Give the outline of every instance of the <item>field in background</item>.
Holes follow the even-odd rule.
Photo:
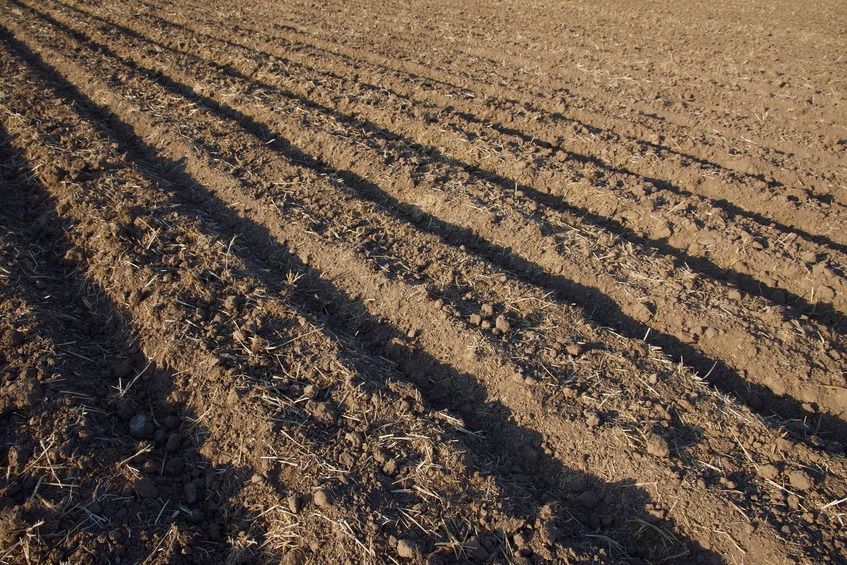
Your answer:
[[[795,2],[418,1],[321,2],[117,0],[0,0],[0,563],[405,563],[828,563],[847,555],[847,356],[847,10],[834,0],[800,12]]]

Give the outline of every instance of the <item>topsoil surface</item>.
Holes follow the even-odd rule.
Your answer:
[[[748,563],[844,563],[847,552],[847,320],[847,11],[842,0],[823,0],[808,8],[789,0],[670,1],[501,1],[0,0],[0,562],[5,563]]]

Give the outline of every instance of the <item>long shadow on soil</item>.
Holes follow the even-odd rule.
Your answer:
[[[13,176],[0,184],[4,209],[0,215],[0,227],[13,235],[17,259],[11,266],[11,279],[35,316],[35,332],[55,346],[56,366],[39,366],[38,371],[47,370],[51,379],[43,385],[45,397],[27,412],[13,412],[0,416],[0,451],[6,459],[11,448],[26,454],[0,481],[0,487],[8,497],[0,497],[0,513],[17,515],[27,527],[44,521],[26,532],[59,543],[65,534],[77,540],[41,557],[46,561],[89,560],[139,562],[153,557],[163,547],[154,547],[158,539],[171,550],[170,560],[177,562],[221,562],[234,556],[225,536],[234,509],[228,500],[250,476],[244,469],[217,467],[199,453],[205,431],[190,425],[197,415],[184,404],[170,400],[175,374],[140,353],[132,319],[97,283],[85,277],[78,250],[63,233],[67,221],[58,216],[56,200],[41,183],[26,157],[11,145],[11,137],[0,123],[0,162]],[[30,422],[68,418],[81,413],[73,425],[52,435],[51,452],[46,456],[61,476],[49,475],[45,466],[23,465],[28,457],[32,462],[40,439],[32,435],[44,430]],[[129,419],[141,415],[151,424],[148,434],[132,436]],[[196,500],[188,500],[185,493],[189,482],[197,486]],[[210,476],[221,485],[219,489],[208,488]],[[171,440],[171,450],[164,445],[173,435],[181,441]]]
[[[251,78],[228,65],[221,65],[211,60],[205,60],[184,50],[171,47],[140,34],[126,27],[57,0],[57,3],[86,17],[93,18],[129,36],[164,50],[210,65],[223,74],[276,93],[384,139],[401,141],[425,163],[445,162],[463,170],[473,177],[489,180],[507,191],[518,190],[538,203],[558,211],[576,215],[593,225],[609,231],[632,243],[654,249],[663,255],[672,257],[677,265],[685,264],[692,270],[705,276],[733,284],[745,292],[770,300],[779,295],[778,303],[791,303],[785,314],[787,318],[795,318],[806,312],[842,333],[847,332],[842,316],[832,305],[825,302],[812,303],[795,293],[767,285],[753,276],[722,268],[706,258],[692,256],[660,239],[651,239],[637,233],[613,219],[567,203],[560,198],[457,159],[365,120],[348,115],[292,92]],[[795,227],[788,226],[754,212],[749,211],[726,200],[699,196],[668,181],[636,173],[624,167],[615,167],[595,156],[574,152],[514,129],[447,106],[444,110],[472,123],[477,124],[553,152],[566,154],[567,158],[583,164],[591,164],[606,172],[628,176],[683,197],[698,197],[708,201],[715,207],[724,210],[730,217],[739,216],[776,229],[785,234],[795,234],[811,242],[847,254],[847,247],[823,236],[811,234]],[[246,49],[242,45],[192,30],[150,14],[146,15],[190,34],[211,39],[237,49]],[[607,133],[607,131],[558,114],[551,114],[552,118],[577,123],[595,133]],[[366,83],[359,83],[376,92],[387,91],[401,99],[409,98],[390,90]],[[294,65],[298,63],[254,49],[257,54]],[[343,80],[340,76],[305,65],[307,70]],[[657,144],[642,142],[645,146],[675,152]],[[370,145],[379,155],[383,149]],[[694,157],[681,154],[690,159],[697,161]],[[70,34],[76,32],[64,27]]]
[[[473,398],[480,403],[485,402],[484,385],[472,375],[460,372],[423,351],[403,345],[405,333],[369,315],[362,302],[349,296],[321,277],[319,272],[305,264],[274,238],[265,226],[239,216],[238,212],[193,179],[180,163],[164,157],[135,133],[132,127],[107,110],[95,104],[29,48],[0,27],[0,37],[10,50],[26,61],[41,78],[69,97],[77,109],[104,134],[110,137],[154,184],[161,177],[173,183],[172,194],[191,208],[200,208],[221,226],[227,226],[226,234],[212,233],[227,240],[241,233],[251,245],[239,257],[251,268],[251,273],[270,289],[281,290],[281,280],[265,265],[283,263],[290,269],[304,274],[309,284],[308,296],[315,294],[320,298],[318,305],[303,308],[302,314],[322,325],[339,329],[339,318],[353,312],[356,326],[370,328],[368,342],[361,343],[367,352],[392,359],[435,409],[452,409],[456,398]],[[558,505],[555,539],[560,546],[581,545],[588,538],[582,537],[592,516],[609,517],[619,525],[612,531],[626,537],[627,550],[649,552],[669,540],[647,529],[646,538],[637,539],[627,534],[634,522],[653,523],[645,508],[651,497],[630,482],[606,483],[597,477],[566,468],[558,460],[541,455],[537,460],[526,455],[526,446],[540,446],[543,439],[537,431],[516,424],[506,406],[494,400],[491,413],[482,417],[474,407],[460,406],[459,410],[471,426],[488,432],[488,438],[467,445],[476,460],[488,459],[491,453],[502,454],[511,463],[496,470],[494,477],[513,506],[506,510],[519,519],[536,519],[544,505]],[[591,514],[577,504],[564,487],[578,484],[583,489],[592,487],[607,496]],[[433,383],[425,374],[443,376],[442,383],[451,383],[451,401],[445,401],[442,394],[433,394]],[[696,555],[719,561],[720,557],[700,547],[697,542],[677,535],[679,542]],[[627,517],[614,510],[615,502],[622,502],[630,511]],[[675,525],[668,520],[660,525],[673,533]],[[322,312],[328,303],[333,311]],[[265,262],[257,266],[256,256]]]
[[[210,65],[223,74],[276,93],[362,130],[373,136],[365,138],[365,142],[381,159],[382,148],[378,146],[377,139],[398,140],[424,164],[445,163],[464,171],[471,177],[492,182],[505,191],[518,190],[537,203],[557,211],[577,216],[594,226],[612,233],[631,243],[673,259],[675,266],[687,268],[722,284],[729,283],[750,294],[785,304],[782,314],[785,319],[797,319],[804,314],[809,314],[841,335],[847,331],[843,316],[830,304],[823,302],[813,304],[795,293],[767,285],[750,275],[723,268],[703,257],[692,256],[662,240],[647,238],[628,228],[616,220],[567,203],[560,198],[493,172],[484,170],[440,152],[433,147],[423,145],[366,121],[348,115],[291,92],[250,78],[229,66],[206,61],[185,51],[169,47],[139,34],[125,27],[59,2],[63,6],[104,23],[140,41],[147,42],[157,47]],[[616,169],[607,165],[597,158],[567,151],[568,157],[583,163],[591,163],[608,171],[633,175],[658,187],[662,186],[679,194],[691,197],[690,193],[659,179],[640,176],[625,169]],[[193,92],[185,92],[185,87],[172,79],[156,75],[160,83],[193,100],[197,95]],[[529,136],[493,123],[478,120],[471,115],[464,115],[466,119],[483,123],[489,127],[528,140]],[[104,51],[109,48],[95,43],[89,38],[52,20],[54,24],[97,45]],[[139,67],[140,71],[150,75],[152,71]],[[111,55],[124,63],[128,63],[112,52]],[[533,138],[533,143],[543,143]],[[550,143],[543,145],[551,149]],[[701,371],[709,370],[698,366]]]
[[[233,121],[268,147],[288,159],[331,178],[340,178],[367,200],[371,201],[393,217],[438,237],[446,244],[456,246],[462,245],[487,262],[529,280],[558,297],[560,302],[591,305],[592,317],[628,337],[641,339],[650,330],[653,342],[659,345],[673,358],[680,358],[703,375],[708,374],[710,382],[744,400],[756,397],[765,408],[761,411],[768,422],[779,428],[783,420],[792,418],[804,422],[815,422],[814,427],[797,426],[789,428],[793,438],[802,441],[807,433],[830,434],[834,438],[847,436],[847,423],[837,417],[813,413],[805,408],[802,402],[789,396],[778,397],[768,387],[750,382],[724,362],[710,358],[696,348],[669,334],[659,332],[627,315],[614,300],[596,289],[547,272],[540,266],[517,255],[508,248],[489,242],[469,229],[443,221],[399,201],[377,185],[353,172],[335,169],[325,162],[306,153],[277,132],[239,111],[200,94],[190,87],[171,78],[122,58],[108,47],[36,10],[29,8],[50,23],[81,41],[90,44],[105,55],[142,73],[150,79],[208,110],[221,119]],[[702,260],[684,254],[677,258],[678,250],[659,242],[644,239],[613,220],[561,202],[555,198],[496,174],[482,170],[440,154],[433,148],[425,147],[368,123],[355,120],[360,127],[393,139],[402,139],[414,147],[416,155],[425,155],[426,150],[434,154],[433,159],[451,160],[469,174],[495,182],[505,190],[514,190],[515,186],[542,203],[588,217],[592,224],[607,230],[610,224],[616,228],[609,231],[633,238],[636,243],[649,246],[664,245],[666,253],[681,262],[692,261],[695,265]],[[322,111],[348,121],[354,119],[294,94],[280,91],[286,96]],[[221,69],[237,78],[249,80],[236,71]],[[847,329],[835,322],[834,327],[843,333]],[[709,265],[706,270],[721,269],[704,260]],[[259,83],[265,88],[279,90],[274,87]],[[778,422],[770,422],[775,414]]]
[[[550,151],[565,154],[568,158],[583,164],[591,164],[609,173],[615,173],[637,178],[661,190],[666,190],[682,197],[697,197],[709,201],[714,207],[724,210],[730,217],[739,216],[776,229],[785,234],[795,234],[808,241],[847,254],[847,245],[838,243],[824,236],[811,234],[799,228],[786,225],[758,213],[747,210],[725,199],[716,199],[693,193],[665,180],[636,173],[624,167],[612,166],[598,157],[567,150],[557,144],[540,139],[517,130],[448,106],[444,110],[463,119]],[[771,299],[777,290],[748,275],[724,269],[701,257],[692,257],[660,240],[648,239],[618,224],[609,218],[588,212],[582,208],[569,205],[558,198],[528,186],[517,185],[528,196],[537,195],[540,199],[535,201],[557,209],[580,215],[600,227],[608,227],[608,222],[614,222],[610,229],[636,244],[654,246],[660,253],[677,257],[677,262],[685,262],[692,269],[705,275],[720,278],[728,277],[730,281],[749,293]],[[306,98],[247,77],[230,66],[204,60],[184,50],[171,47],[142,35],[126,27],[70,5],[57,1],[57,3],[86,17],[95,19],[133,38],[150,43],[160,49],[187,56],[214,66],[219,72],[238,79],[253,82],[343,121],[364,127],[367,131],[379,133],[390,139],[400,139],[411,145],[420,145],[365,121],[351,117]],[[790,301],[798,314],[808,312],[825,321],[834,309],[826,303],[809,304],[804,298],[783,289],[777,293],[780,302]],[[144,14],[168,26],[189,34],[210,39],[239,50],[248,49],[244,45],[194,30],[152,14]],[[701,164],[721,169],[720,165],[652,142],[635,140],[641,146],[671,153]],[[339,75],[258,50],[250,49],[257,54],[339,80],[349,80]],[[533,107],[533,111],[548,114],[552,119],[578,124],[595,134],[614,133],[559,113],[548,113]],[[384,87],[361,82],[359,84],[375,92],[388,92],[399,99],[412,100],[406,96]],[[457,164],[460,168],[473,167],[433,150],[429,153],[438,159]],[[748,174],[726,169],[733,173],[764,181],[762,175]],[[421,80],[430,80],[411,73],[411,77]],[[843,317],[835,313],[836,326]],[[510,103],[523,108],[517,101],[506,99]],[[351,60],[348,56],[334,53],[332,55]],[[508,184],[507,190],[514,190],[515,184]],[[789,312],[787,317],[793,317],[795,312]],[[488,172],[480,171],[486,179]],[[491,177],[492,182],[502,183]]]
[[[454,246],[463,245],[487,262],[554,293],[562,303],[573,302],[584,305],[591,305],[592,317],[623,334],[633,338],[643,338],[649,327],[654,343],[659,345],[673,358],[679,357],[703,375],[708,374],[711,383],[745,400],[756,396],[765,408],[763,414],[769,422],[774,414],[781,420],[793,418],[806,422],[817,422],[814,429],[838,437],[846,437],[847,423],[835,417],[816,414],[804,408],[802,402],[789,396],[778,397],[768,387],[750,382],[725,363],[711,358],[672,335],[659,332],[625,314],[615,301],[596,289],[547,272],[540,266],[517,255],[509,249],[487,241],[469,229],[443,221],[399,201],[377,185],[350,171],[335,169],[325,162],[306,153],[277,132],[241,112],[198,93],[183,83],[125,60],[105,46],[92,41],[89,37],[39,13],[46,20],[80,40],[90,43],[106,55],[134,68],[156,82],[206,109],[222,119],[233,121],[264,144],[287,159],[331,178],[340,178],[367,200],[371,201],[393,217],[438,237],[446,244]],[[451,161],[469,174],[496,182],[503,190],[517,187],[541,203],[587,217],[591,223],[605,229],[612,225],[611,231],[641,245],[657,247],[678,261],[700,266],[706,273],[721,269],[710,262],[689,256],[663,243],[644,239],[613,220],[561,202],[556,198],[496,174],[482,170],[440,154],[433,148],[425,147],[368,123],[356,120],[359,126],[381,136],[404,140],[418,155],[435,154],[430,158]],[[281,91],[284,95],[349,122],[352,118],[293,94]],[[795,432],[796,438],[802,440],[807,430],[801,426]],[[243,75],[229,69],[230,75],[248,81]],[[271,86],[259,83],[264,88],[279,90]],[[758,283],[750,279],[751,286]]]
[[[696,196],[707,200],[730,215],[744,217],[763,226],[770,226],[785,234],[796,234],[808,241],[847,254],[847,245],[836,242],[825,236],[812,234],[799,228],[786,225],[759,213],[750,211],[726,199],[717,199],[695,194],[665,180],[642,175],[626,168],[610,165],[598,157],[569,151],[559,145],[479,117],[471,113],[459,111],[447,106],[445,110],[470,122],[488,127],[500,133],[518,138],[537,147],[567,154],[571,158],[582,163],[590,163],[606,171],[639,178],[661,190],[666,190],[683,197]],[[621,134],[560,113],[543,110],[532,105],[508,98],[501,99],[515,108],[528,110],[545,115],[555,121],[575,124],[595,134],[606,134],[623,137],[645,148],[650,148],[735,175],[765,182],[772,188],[784,186],[779,181],[766,179],[764,175],[742,172],[703,158],[676,150],[668,146]],[[421,83],[442,85],[449,89],[477,97],[479,96],[469,89],[452,83],[375,63],[367,63],[394,75],[404,75]],[[243,45],[232,41],[211,36],[152,14],[144,14],[168,26],[196,35],[206,37],[238,49],[248,49]],[[300,44],[331,57],[341,58],[354,68],[361,62],[350,56],[324,49],[307,43],[284,39],[289,44]],[[305,68],[309,71],[344,80],[342,76],[257,50],[256,53]],[[388,92],[400,99],[411,99],[386,87],[359,82],[364,86],[376,92]],[[122,26],[102,20],[109,25],[133,33]],[[186,54],[191,54],[156,43],[161,47]],[[821,202],[831,203],[831,199],[819,195]],[[298,30],[279,24],[273,24],[277,27]],[[100,17],[80,11],[96,19]],[[159,7],[146,3],[155,9]],[[139,35],[142,40],[151,41]]]
[[[561,113],[542,109],[529,102],[522,102],[500,95],[499,100],[518,110],[525,110],[548,117],[555,122],[572,123],[592,133],[626,139],[644,148],[650,148],[739,177],[744,177],[766,183],[771,189],[785,186],[775,179],[767,179],[762,173],[748,173],[715,161],[674,149],[669,146],[622,134]],[[764,226],[771,226],[786,234],[795,233],[806,240],[847,254],[847,245],[836,242],[822,235],[811,234],[799,228],[780,223],[759,213],[752,212],[727,200],[704,197],[729,214],[745,217]],[[405,76],[424,85],[435,84],[477,99],[480,94],[471,89],[451,82],[382,64],[369,62],[367,64],[395,76]],[[487,125],[498,131],[518,137],[541,148],[549,148],[577,156],[556,145],[507,127],[481,119],[469,113],[456,112],[456,115],[467,116],[471,122]],[[594,156],[588,156],[589,161],[610,172],[618,172],[639,177],[653,183],[656,188],[668,190],[684,196],[693,194],[666,181],[640,175],[625,168],[615,167]],[[293,46],[299,45],[331,57],[342,59],[354,68],[361,63],[359,59],[303,41],[271,36],[274,40],[280,40]],[[809,197],[827,204],[834,204],[832,196],[817,194]],[[303,33],[293,27],[282,24],[271,24],[276,28],[298,33]],[[660,115],[641,113],[646,117],[661,120]],[[157,17],[175,27],[184,29],[188,28]],[[569,97],[570,91],[563,87],[559,92]],[[783,155],[787,154],[779,149],[771,148],[774,152]],[[377,90],[386,90],[382,87],[370,85]],[[556,90],[550,95],[557,95]],[[403,96],[392,92],[399,97]]]

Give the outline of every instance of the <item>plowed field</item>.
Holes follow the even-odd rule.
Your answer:
[[[809,8],[788,0],[670,1],[342,1],[0,0],[0,562],[5,563],[708,563],[845,563],[847,551],[847,377],[847,10],[840,0],[824,0]]]

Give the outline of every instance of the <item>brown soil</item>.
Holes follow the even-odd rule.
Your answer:
[[[672,2],[350,2],[1,0],[0,13],[0,563],[545,563],[845,563],[847,504],[847,191],[847,10],[835,0],[807,9],[788,1]]]

